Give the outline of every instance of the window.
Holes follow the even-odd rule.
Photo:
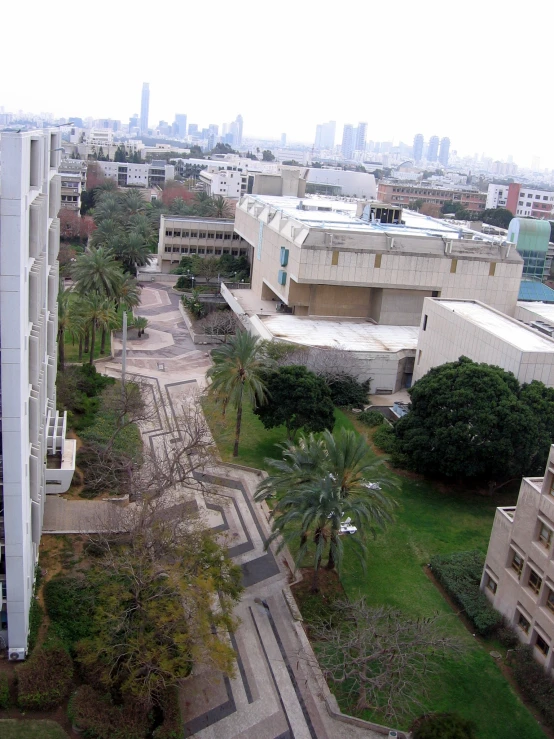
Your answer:
[[[549,588],[548,591],[548,595],[547,599],[545,603],[546,607],[552,612],[554,613],[554,592],[553,590]]]
[[[495,262],[491,262],[489,266],[489,276],[494,276],[495,274],[496,264]]]
[[[527,208],[531,208],[532,204],[529,202],[527,202],[526,205]]]
[[[518,206],[523,206],[523,201],[518,201]]]
[[[165,252],[167,253],[171,253],[172,252],[172,248],[170,246],[166,246],[165,248]]]
[[[517,626],[519,626],[523,632],[527,634],[529,632],[530,624],[530,623],[525,616],[521,613],[519,613],[519,616],[517,622]]]
[[[457,264],[458,260],[456,259],[452,259],[451,262],[450,273],[456,273],[457,269]]]
[[[205,253],[205,249],[203,248],[199,248],[198,250],[198,254],[203,254]]]
[[[216,238],[215,237],[215,234],[213,233],[208,232],[207,237],[207,238],[212,239]]]
[[[224,240],[231,240],[231,234],[227,233],[225,233],[224,236]]]
[[[180,251],[180,247],[176,246],[173,247],[173,252],[175,252],[179,253]]]
[[[166,236],[172,236],[173,234],[174,233],[170,230],[166,230]]]
[[[215,249],[215,255],[217,256],[221,255],[222,251],[221,249]]]
[[[545,524],[541,522],[538,538],[541,543],[545,548],[549,549],[552,541],[553,531]]]
[[[540,200],[540,196],[538,193],[536,196],[535,194],[535,198],[536,200]]]
[[[549,647],[546,641],[538,634],[537,633],[535,645],[540,652],[545,656],[547,656],[549,651]]]
[[[190,233],[190,237],[193,238],[197,238],[198,236],[198,232],[191,231]]]
[[[201,239],[205,239],[206,237],[206,232],[199,232],[198,237]]]
[[[548,200],[548,196],[543,196],[543,201],[547,201]]]
[[[381,267],[381,263],[382,255],[380,254],[376,254],[375,257],[374,266],[375,268],[379,268]]]
[[[174,232],[174,236],[179,237],[181,236],[181,230],[175,230]]]
[[[487,574],[486,577],[485,584],[486,588],[490,590],[493,594],[495,594],[497,590],[497,583],[491,576]]]
[[[514,551],[513,556],[510,567],[516,572],[519,580],[523,567],[523,558]]]
[[[331,262],[332,266],[337,266],[339,261],[339,252],[337,251],[333,251],[332,254],[332,260]]]
[[[538,594],[542,585],[542,579],[534,570],[530,570],[528,581],[528,585],[531,590],[536,594]]]
[[[189,253],[192,254],[196,254],[196,248],[190,248],[190,249]]]
[[[425,313],[423,321],[423,331],[427,331],[426,330],[427,325],[428,317]]]
[[[223,234],[221,233],[216,233],[216,237],[215,235],[216,240],[219,239],[219,240],[223,239]]]

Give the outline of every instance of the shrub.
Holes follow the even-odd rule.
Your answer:
[[[508,649],[515,649],[520,643],[519,639],[513,628],[505,625],[500,627],[496,632],[496,637],[503,646]]]
[[[73,664],[70,656],[63,646],[58,642],[54,642],[35,649],[31,657],[22,665],[16,668],[18,684],[18,705],[25,710],[49,710],[56,707],[62,703],[69,693],[73,676]]]
[[[485,595],[479,589],[485,558],[481,552],[475,550],[467,552],[459,552],[443,556],[436,556],[431,559],[431,567],[438,580],[452,598],[461,606],[479,634],[483,636],[489,635],[496,630],[502,622],[502,617],[492,606]]]
[[[393,454],[396,449],[396,438],[394,430],[389,424],[382,423],[377,429],[373,435],[373,442],[380,450],[386,453]]]
[[[83,440],[97,444],[101,446],[105,446],[116,431],[116,418],[115,414],[108,411],[102,411],[97,413],[93,424],[82,431],[81,436]],[[113,444],[114,451],[121,452],[134,459],[140,458],[142,449],[142,441],[137,424],[131,424],[121,429],[117,435]]]
[[[465,719],[458,714],[454,713],[437,713],[426,715],[416,720],[412,726],[412,735],[413,739],[477,739],[476,726],[472,721]]]
[[[73,694],[68,707],[68,716],[73,725],[77,727],[90,739],[144,739],[151,734],[152,718],[144,706],[135,700],[127,701],[121,706],[114,706],[109,699],[88,685],[83,685]]]
[[[183,735],[183,726],[178,698],[177,688],[169,688],[161,701],[161,707],[163,714],[163,721],[153,732],[153,739],[180,739]]]
[[[361,412],[356,418],[369,427],[376,427],[384,424],[385,420],[384,416],[380,413],[376,411],[369,410]]]
[[[84,580],[73,577],[56,577],[46,583],[43,590],[46,609],[51,622],[51,629],[68,648],[72,649],[76,642],[90,635],[91,620],[90,616],[94,601],[94,591],[90,584]]]
[[[341,407],[351,406],[357,408],[363,408],[368,399],[369,387],[369,380],[362,383],[358,382],[355,378],[345,373],[335,377],[328,383],[331,393],[332,400],[335,405]]]
[[[8,675],[4,673],[0,673],[0,709],[8,709],[10,705],[10,689]]]
[[[554,684],[549,676],[544,671],[543,667],[534,659],[532,646],[527,645],[521,645],[516,649],[513,667],[513,675],[525,699],[534,705],[541,713],[545,722],[550,728],[554,728]]]

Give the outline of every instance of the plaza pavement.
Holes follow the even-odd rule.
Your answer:
[[[287,552],[277,555],[264,548],[269,532],[267,505],[254,503],[253,496],[262,473],[237,466],[216,463],[200,477],[205,486],[174,492],[186,499],[195,496],[196,504],[212,528],[225,538],[231,557],[242,567],[245,591],[236,609],[240,627],[228,638],[236,654],[236,670],[232,679],[212,671],[197,670],[180,691],[185,738],[217,739],[373,739],[388,735],[388,730],[342,716],[317,666],[289,587],[294,567]],[[157,412],[156,419],[141,430],[146,444],[174,432],[179,407],[205,386],[205,373],[211,363],[208,353],[194,346],[178,308],[179,295],[165,286],[153,283],[142,289],[142,306],[135,312],[148,318],[147,336],[128,343],[127,370],[130,376],[140,376],[151,388]],[[76,533],[110,526],[116,528],[121,509],[118,503],[103,501],[79,501],[48,495],[45,506],[44,533]],[[121,346],[116,340],[114,359],[98,363],[98,370],[113,376],[121,376]]]

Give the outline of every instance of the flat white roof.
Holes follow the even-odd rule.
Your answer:
[[[551,322],[554,323],[554,304],[531,301],[532,302],[522,301],[518,301],[517,306],[535,313],[539,317]]]
[[[408,349],[416,350],[419,327],[405,326],[376,325],[368,322],[336,319],[321,319],[283,314],[260,317],[267,329],[276,337],[293,343],[326,348],[340,348],[350,351],[373,352],[395,352]]]
[[[439,304],[446,310],[450,310],[478,326],[489,333],[524,352],[554,353],[554,341],[519,322],[493,310],[485,305],[470,301],[440,300],[436,299],[432,302]]]

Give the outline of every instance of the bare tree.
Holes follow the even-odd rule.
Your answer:
[[[410,617],[397,610],[386,607],[371,608],[363,598],[354,602],[342,601],[335,603],[332,617],[309,626],[312,638],[317,644],[317,652],[321,668],[326,679],[341,686],[355,704],[358,710],[370,709],[384,711],[389,718],[397,720],[404,719],[420,708],[427,691],[430,678],[440,670],[441,660],[462,656],[464,647],[460,639],[441,633],[438,613],[430,617]]]
[[[277,361],[278,365],[285,366],[296,364],[305,366],[309,370],[320,376],[330,385],[346,377],[359,378],[362,373],[362,361],[352,352],[341,348],[299,347],[297,350],[286,354]]]
[[[218,310],[211,313],[196,323],[195,328],[196,332],[220,338],[223,343],[226,343],[227,337],[236,333],[238,324],[234,313],[230,310]]]

